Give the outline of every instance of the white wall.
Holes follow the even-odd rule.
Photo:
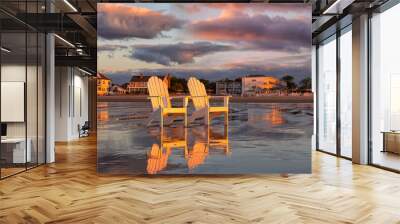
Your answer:
[[[56,80],[55,84],[56,88],[55,95],[55,141],[67,141],[79,138],[78,125],[83,125],[88,119],[88,78],[81,72],[75,68],[69,67],[56,67]]]
[[[1,65],[1,81],[12,81],[25,82],[26,68],[24,63],[24,65],[12,64]],[[10,122],[12,123],[7,123],[7,136],[10,137],[25,137],[25,122]],[[1,110],[5,110],[8,108],[1,108]]]

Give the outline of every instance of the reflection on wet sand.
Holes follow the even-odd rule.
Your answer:
[[[109,115],[108,110],[101,110],[103,111],[98,111],[97,116],[97,120],[100,121],[108,121],[109,119]]]
[[[284,124],[285,122],[284,118],[279,106],[275,105],[271,107],[271,112],[266,114],[266,120],[270,122],[273,126],[280,125]]]
[[[191,170],[204,163],[209,153],[210,149],[222,149],[227,156],[229,153],[228,127],[225,127],[223,134],[215,132],[208,126],[204,127],[197,127],[192,129],[193,139],[188,140],[188,129],[181,127],[173,128],[165,127],[160,129],[160,139],[159,144],[154,142],[147,154],[147,167],[146,169],[148,174],[155,174],[167,168],[168,163],[168,159],[173,149],[184,149],[184,156],[188,169]],[[189,142],[194,142],[193,144]],[[192,145],[192,147],[188,146]]]
[[[185,129],[180,121],[161,129],[159,126],[146,127],[144,122],[151,110],[147,102],[111,102],[98,107],[99,120],[97,133],[98,137],[98,172],[102,173],[125,174],[231,174],[258,173],[302,173],[310,171],[310,144],[313,122],[312,116],[313,104],[292,104],[232,103],[229,116],[229,124],[225,130],[224,125],[224,120],[221,116],[213,119],[209,129],[200,122],[195,122]]]
[[[277,105],[272,105],[269,111],[268,112],[260,113],[249,114],[248,120],[250,124],[255,125],[261,121],[266,121],[268,125],[272,127],[282,125],[286,123],[287,122],[284,118],[282,109]]]

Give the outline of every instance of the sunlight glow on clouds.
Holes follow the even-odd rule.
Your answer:
[[[310,76],[311,70],[311,6],[306,4],[225,3],[195,4],[163,4],[159,3],[129,4],[102,3],[98,5],[98,30],[100,38],[98,40],[98,57],[99,71],[111,76],[126,77],[143,73],[167,72],[181,77],[185,77],[194,73],[200,77],[212,79],[230,78],[252,74],[273,75],[278,77],[287,73],[300,79]]]

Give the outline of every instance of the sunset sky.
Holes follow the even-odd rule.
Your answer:
[[[123,83],[129,81],[131,75],[139,75],[140,73],[161,75],[167,73],[180,77],[196,76],[203,79],[218,80],[224,78],[235,78],[251,74],[265,75],[280,77],[286,74],[294,76],[298,81],[311,75],[311,6],[303,4],[228,3],[194,4],[166,4],[154,3],[132,4],[100,3],[98,7],[98,71],[113,79],[114,83]]]

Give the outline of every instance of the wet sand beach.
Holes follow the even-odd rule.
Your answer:
[[[191,123],[189,128],[183,128],[182,119],[162,129],[158,126],[146,127],[145,122],[151,110],[151,104],[143,99],[139,102],[98,102],[98,164],[98,172],[112,174],[219,174],[294,173],[311,173],[311,139],[313,124],[313,103],[264,103],[234,102],[230,103],[229,122],[228,128],[224,128],[224,120],[221,116],[212,120],[211,126],[205,126],[200,122]],[[193,111],[193,107],[189,106],[189,111]]]

